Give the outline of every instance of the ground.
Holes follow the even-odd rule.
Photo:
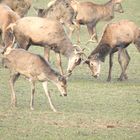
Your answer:
[[[117,81],[120,73],[120,68],[117,59],[117,52],[114,59],[114,65],[113,69],[112,80],[110,83],[106,82],[108,71],[108,56],[104,64],[102,62],[100,79],[94,79],[91,75],[89,69],[86,65],[82,65],[76,68],[68,81],[68,97],[60,97],[57,88],[51,83],[49,84],[49,88],[52,94],[52,99],[58,111],[57,113],[53,113],[50,109],[47,99],[40,83],[37,83],[36,87],[35,102],[35,110],[31,112],[29,108],[30,92],[30,83],[22,77],[16,83],[15,87],[17,94],[18,105],[17,108],[10,108],[10,91],[8,82],[9,78],[9,71],[0,66],[0,140],[64,140],[140,140],[140,69],[139,65],[140,55],[134,45],[130,45],[128,49],[131,59],[128,70],[127,71],[129,80],[121,82]],[[125,13],[123,14],[117,14],[113,21],[117,21],[121,19],[129,19],[135,22],[140,27],[140,0],[125,0],[122,5],[123,5]],[[81,33],[81,38],[82,42],[81,47],[86,47],[87,48],[85,52],[87,55],[96,47],[97,43],[85,46],[85,43],[89,37],[86,28],[83,26]],[[33,6],[45,7],[48,1],[42,0],[33,0]],[[43,54],[43,49],[39,47],[32,47],[30,51],[41,54]],[[99,37],[106,22],[98,24],[97,29]],[[55,69],[55,56],[52,52],[51,64]],[[67,65],[67,60],[63,57],[63,63],[65,70]],[[103,3],[107,0],[94,0],[94,2]],[[29,12],[29,15],[35,15],[32,7]],[[72,38],[73,44],[76,40],[76,33]]]

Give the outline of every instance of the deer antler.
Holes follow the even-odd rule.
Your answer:
[[[81,51],[82,49],[79,45],[75,44],[74,43],[73,47],[78,47]]]

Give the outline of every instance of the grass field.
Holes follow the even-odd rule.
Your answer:
[[[112,79],[111,83],[106,82],[108,71],[108,57],[106,58],[106,62],[102,64],[100,79],[94,79],[86,65],[82,65],[76,68],[68,81],[68,97],[60,97],[57,88],[50,83],[49,88],[52,93],[52,99],[58,111],[57,113],[53,113],[50,109],[48,102],[46,98],[41,84],[37,83],[36,87],[35,104],[35,110],[31,112],[29,108],[30,92],[30,83],[22,77],[18,80],[15,87],[17,94],[18,108],[10,108],[10,89],[8,84],[9,76],[9,71],[0,66],[0,140],[140,140],[140,65],[140,54],[132,44],[127,48],[131,58],[128,70],[128,80],[123,82],[116,81],[120,73],[120,67],[117,60],[117,54],[115,55]],[[128,19],[133,20],[136,24],[140,26],[140,0],[124,0],[123,5],[125,12],[124,14],[116,14],[114,21],[122,19]],[[84,43],[86,42],[89,37],[86,28],[82,27],[81,37],[82,43],[81,47],[85,47]],[[41,7],[45,7],[48,1],[42,0],[33,0],[33,5]],[[31,47],[30,51],[37,53],[43,54],[43,49],[38,47]],[[86,52],[87,56],[97,44],[90,44]],[[99,36],[105,23],[99,23],[97,28]],[[52,52],[52,64],[55,68],[55,57]],[[67,60],[63,57],[63,63],[65,70],[66,68]],[[94,2],[103,3],[108,0],[94,0]],[[32,7],[28,15],[35,15]],[[74,35],[72,41],[76,42],[76,35]]]

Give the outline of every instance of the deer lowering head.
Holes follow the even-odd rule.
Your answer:
[[[69,74],[71,74],[73,70],[76,66],[80,65],[81,61],[82,61],[82,57],[85,55],[83,51],[85,50],[80,48],[79,50],[79,46],[74,46],[72,49],[71,53],[69,53],[69,59],[68,63],[67,72]]]
[[[10,47],[8,48],[7,48],[3,55],[3,63],[6,68],[10,69],[11,76],[10,77],[11,96],[11,101],[12,105],[16,106],[16,94],[14,90],[14,85],[20,74],[23,75],[30,81],[31,85],[31,97],[30,106],[31,110],[33,110],[34,100],[35,86],[35,82],[38,81],[42,82],[45,93],[48,98],[51,108],[55,113],[56,111],[56,110],[52,103],[50,95],[47,84],[48,80],[55,84],[63,97],[67,95],[66,84],[67,86],[66,78],[51,68],[51,67],[48,63],[44,58],[40,56],[26,51],[22,49],[14,49]]]
[[[92,73],[92,76],[95,76],[93,77],[98,78],[100,74],[101,62],[100,57],[99,59],[99,54],[98,53],[88,58],[85,62],[87,64],[88,64],[89,67]]]

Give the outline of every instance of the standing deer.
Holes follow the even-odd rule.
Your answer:
[[[19,49],[14,49],[10,47],[10,48],[8,47],[4,53],[3,59],[3,63],[5,67],[7,67],[10,71],[10,81],[9,81],[11,89],[11,104],[14,106],[16,106],[17,102],[16,98],[16,94],[14,90],[14,85],[20,75],[24,75],[29,81],[31,84],[31,92],[30,109],[33,110],[34,110],[34,102],[35,86],[35,82],[38,81],[42,82],[44,90],[49,102],[51,109],[55,112],[57,111],[52,103],[49,91],[48,92],[48,88],[47,84],[49,80],[50,81],[56,85],[62,96],[66,96],[67,95],[66,86],[66,81],[65,77],[61,75],[57,72],[51,68],[51,67],[48,63],[44,58],[40,56],[26,51],[27,50]]]
[[[119,80],[123,80],[127,79],[127,77],[126,70],[130,60],[130,57],[126,49],[129,45],[129,44],[134,43],[138,50],[140,51],[140,30],[136,24],[134,22],[126,20],[122,20],[120,21],[115,23],[111,23],[107,25],[104,31],[101,39],[99,43],[96,48],[92,51],[88,58],[89,59],[84,62],[87,63],[89,67],[92,72],[93,76],[97,78],[99,76],[100,72],[100,64],[105,61],[105,57],[109,54],[109,72],[108,76],[107,81],[110,81],[111,79],[111,75],[113,63],[113,54],[118,51],[118,60],[122,70]]]
[[[59,68],[62,74],[63,74],[63,70],[62,70],[60,54],[61,54],[68,58],[68,64],[67,71],[70,75],[76,66],[80,64],[82,55],[83,55],[83,51],[73,46],[72,43],[65,32],[61,23],[55,20],[45,19],[47,18],[33,17],[24,17],[16,22],[14,25],[9,26],[9,28],[13,28],[13,33],[16,39],[18,46],[24,49],[28,50],[28,48],[32,45],[37,45],[45,47],[45,52],[44,52],[46,60],[48,60],[48,56],[49,50],[52,50],[58,54],[58,58]]]
[[[124,13],[122,8],[121,3],[122,0],[109,0],[107,3],[103,4],[95,4],[91,2],[78,2],[75,0],[71,0],[71,5],[76,13],[76,23],[78,27],[78,42],[80,42],[80,25],[86,25],[88,30],[88,32],[90,36],[90,40],[87,42],[93,42],[94,37],[98,43],[98,38],[96,32],[96,24],[100,21],[109,21],[113,19],[114,17],[114,12]]]

